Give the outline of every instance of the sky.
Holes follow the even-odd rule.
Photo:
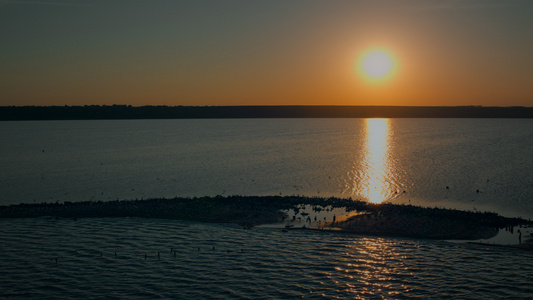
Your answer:
[[[529,0],[348,0],[238,0],[122,0],[0,0],[0,105],[199,105],[378,105],[433,106],[478,105],[489,106],[533,106],[533,1]],[[365,51],[383,48],[395,61],[395,75],[378,84],[369,83],[358,70],[358,60]]]

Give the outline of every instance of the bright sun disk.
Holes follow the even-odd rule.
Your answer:
[[[357,61],[357,73],[368,82],[373,83],[382,83],[387,81],[395,75],[397,67],[397,63],[396,60],[391,52],[383,49],[370,49],[360,55]]]

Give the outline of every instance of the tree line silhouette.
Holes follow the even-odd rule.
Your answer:
[[[533,107],[514,106],[510,107],[460,106],[142,106],[120,105],[87,105],[83,106],[0,106],[0,120],[87,120],[110,119],[186,119],[219,118],[533,118]]]

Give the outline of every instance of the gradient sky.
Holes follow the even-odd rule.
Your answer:
[[[0,1],[0,105],[79,105],[102,104],[159,105],[440,105],[533,106],[533,1],[529,0],[415,0],[396,1],[284,0],[253,1],[209,0],[176,1],[164,0],[20,0]],[[387,48],[398,59],[398,69],[395,77],[385,84],[369,85],[356,74],[354,64],[359,53],[376,46]]]

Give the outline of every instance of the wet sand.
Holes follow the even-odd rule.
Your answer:
[[[247,228],[263,224],[281,224],[288,229],[296,227],[319,230],[337,230],[359,234],[436,239],[474,240],[489,239],[497,235],[500,229],[523,225],[533,225],[533,222],[518,218],[507,218],[492,212],[473,212],[439,208],[426,208],[412,205],[376,204],[349,199],[288,196],[217,196],[213,197],[132,200],[101,202],[79,202],[22,204],[6,206],[0,206],[0,218],[18,218],[39,217],[62,218],[111,217],[137,217],[175,219],[208,222],[235,223]],[[529,238],[524,236],[524,242]]]

